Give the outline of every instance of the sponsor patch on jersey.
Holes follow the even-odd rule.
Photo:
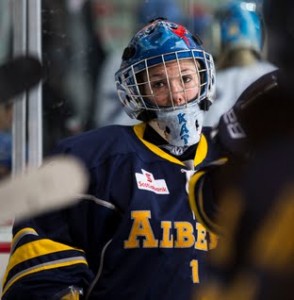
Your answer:
[[[137,184],[139,189],[145,190],[153,192],[157,194],[169,194],[169,192],[168,188],[164,179],[154,179],[154,178],[153,174],[142,169],[142,173],[135,173]]]

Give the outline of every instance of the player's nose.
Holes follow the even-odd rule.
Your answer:
[[[177,106],[181,105],[185,103],[185,91],[183,87],[182,82],[178,80],[174,80],[176,81],[171,81],[170,84],[172,100],[173,104]]]

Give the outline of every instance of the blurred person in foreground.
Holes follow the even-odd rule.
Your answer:
[[[207,26],[207,30],[204,31],[203,36],[204,45],[208,48],[214,57],[216,64],[217,79],[216,86],[216,98],[213,107],[206,113],[204,124],[207,126],[215,126],[219,121],[220,117],[232,107],[242,93],[248,86],[262,75],[274,70],[276,67],[265,59],[264,43],[265,35],[262,16],[257,10],[255,2],[249,2],[236,0],[232,0],[216,9],[213,22]]]
[[[209,140],[209,128],[203,128],[203,115],[213,101],[215,79],[213,57],[203,49],[197,36],[193,36],[184,26],[160,18],[149,23],[136,33],[123,52],[121,64],[115,76],[119,98],[129,116],[140,121],[138,125],[130,126],[110,125],[65,139],[58,144],[53,154],[67,153],[75,156],[84,162],[91,176],[89,188],[78,204],[66,209],[20,222],[16,221],[13,228],[12,250],[3,283],[3,300],[14,299],[67,299],[71,293],[82,299],[161,299],[190,300],[193,287],[198,287],[207,277],[205,261],[208,251],[217,247],[217,237],[204,229],[190,209],[187,192],[187,184],[191,174],[219,157],[219,148]]]
[[[294,259],[294,240],[292,232],[294,216],[294,162],[293,158],[294,144],[294,121],[293,117],[294,103],[293,73],[294,69],[293,57],[294,45],[293,30],[294,8],[291,0],[278,3],[273,0],[264,0],[263,5],[263,12],[268,32],[269,56],[279,69],[264,75],[249,86],[242,94],[232,109],[223,115],[217,127],[218,138],[229,151],[229,163],[219,168],[211,169],[192,177],[190,188],[190,201],[195,213],[205,226],[221,236],[219,246],[208,261],[213,275],[209,283],[202,287],[202,291],[195,294],[193,299],[228,300],[234,299],[249,300],[289,300],[293,298]],[[211,210],[209,215],[203,215],[198,197],[200,190],[210,189],[212,180],[217,182],[215,194],[219,195],[216,208]],[[216,204],[216,197],[211,201],[206,197],[206,207],[211,203]],[[201,189],[196,189],[201,183]]]

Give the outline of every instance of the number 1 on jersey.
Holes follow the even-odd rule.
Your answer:
[[[196,259],[192,260],[190,263],[190,266],[192,270],[192,279],[193,283],[199,283],[199,279],[198,264],[198,260],[194,260]]]

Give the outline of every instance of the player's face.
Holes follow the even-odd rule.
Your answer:
[[[165,66],[162,64],[148,69],[150,83],[144,85],[144,94],[147,95],[149,100],[161,107],[182,105],[196,98],[199,93],[200,87],[199,72],[198,74],[196,63],[191,59],[186,59],[178,62],[176,61],[166,63]],[[148,77],[146,72],[143,76],[143,81],[148,83]]]

